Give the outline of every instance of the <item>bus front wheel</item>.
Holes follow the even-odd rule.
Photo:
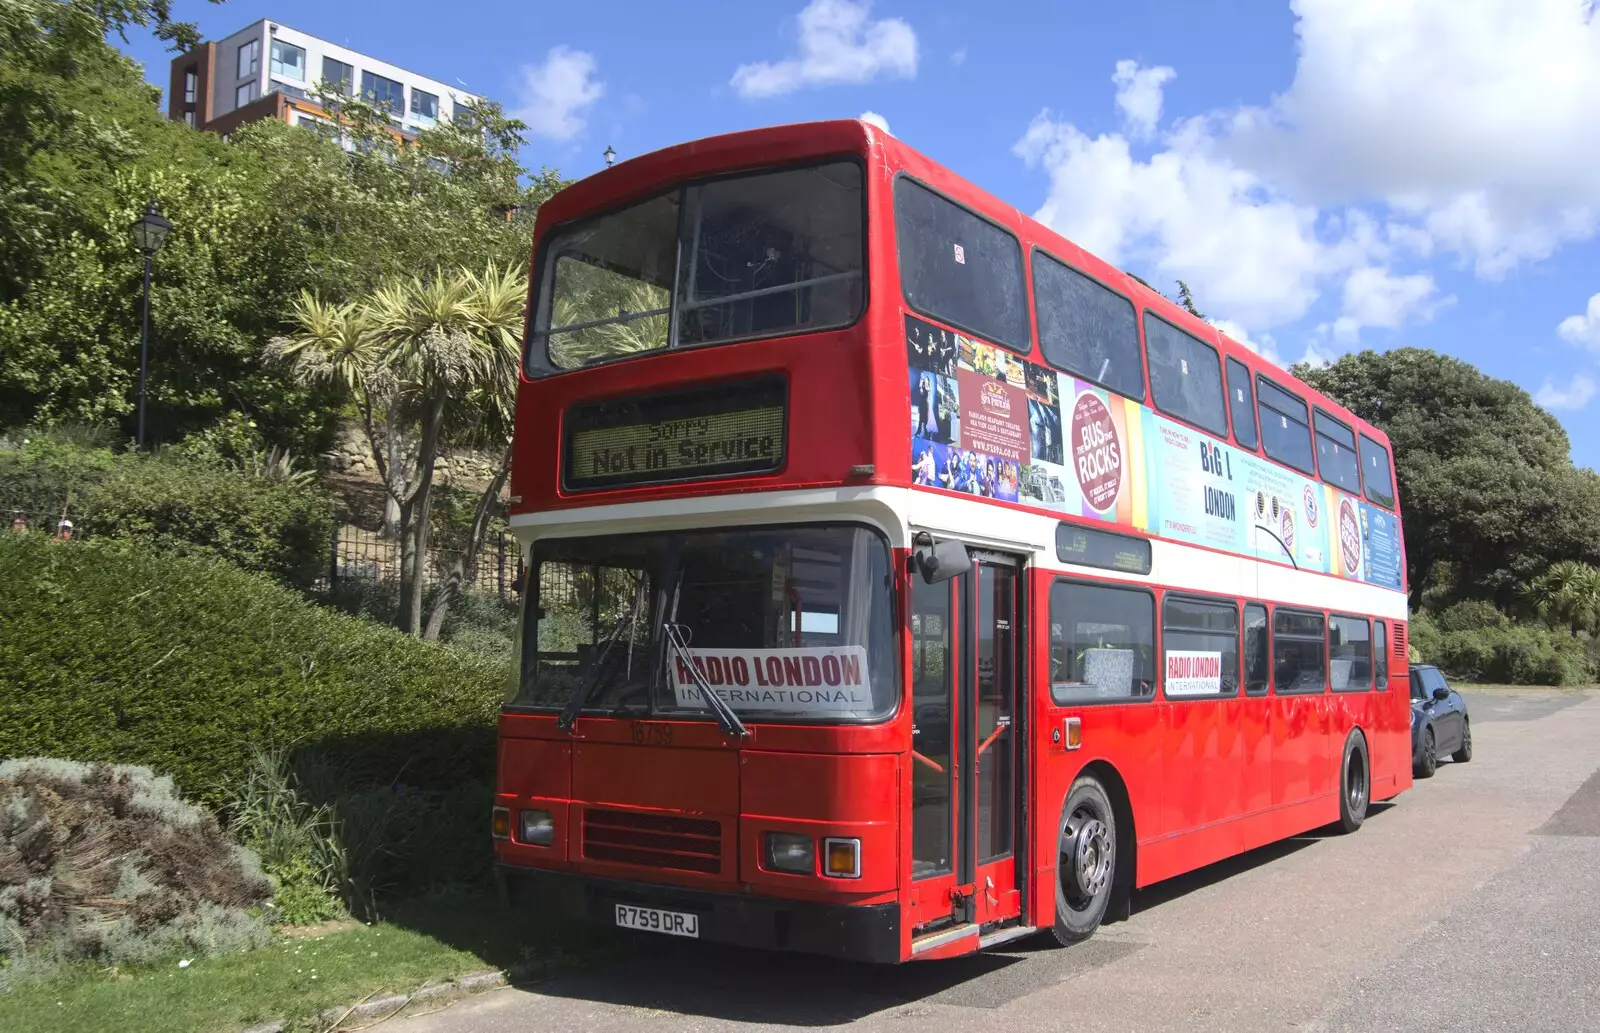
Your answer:
[[[1082,941],[1094,933],[1103,919],[1116,884],[1118,835],[1115,814],[1107,793],[1098,780],[1085,775],[1074,782],[1063,805],[1058,840],[1056,915],[1053,931],[1058,942],[1065,945]]]

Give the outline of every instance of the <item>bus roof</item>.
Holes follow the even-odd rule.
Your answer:
[[[1289,385],[1310,404],[1347,423],[1388,448],[1387,435],[1285,370],[1191,313],[1135,277],[1093,255],[1043,223],[997,197],[871,123],[853,118],[772,126],[705,137],[638,155],[573,183],[550,198],[538,211],[534,234],[541,239],[552,226],[657,194],[669,184],[694,178],[799,161],[828,154],[868,154],[880,148],[891,164],[1012,231],[1027,249],[1038,248],[1095,279],[1185,331],[1218,348],[1221,356],[1238,360],[1252,372]]]

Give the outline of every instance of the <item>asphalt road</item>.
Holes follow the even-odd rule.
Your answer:
[[[390,1033],[505,1033],[552,1030],[597,1033],[689,1033],[845,1027],[865,1031],[1229,1031],[1600,1031],[1600,695],[1531,690],[1468,694],[1476,756],[1470,764],[1441,763],[1438,774],[1374,813],[1354,836],[1316,835],[1279,844],[1140,892],[1131,919],[1105,927],[1087,943],[1063,951],[1033,944],[1016,951],[953,961],[879,968],[649,939],[621,960],[524,989],[501,990],[436,1013],[384,1023]]]

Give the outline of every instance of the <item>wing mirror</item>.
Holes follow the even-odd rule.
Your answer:
[[[913,558],[920,574],[926,584],[939,584],[969,571],[972,565],[971,557],[964,545],[958,541],[946,540],[935,542],[931,536],[925,532],[918,536]]]
[[[1451,691],[1445,687],[1436,687],[1432,692],[1433,699],[1440,701],[1444,701],[1448,699]]]

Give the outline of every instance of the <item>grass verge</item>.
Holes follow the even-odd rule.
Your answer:
[[[274,1019],[288,1019],[292,1030],[316,1029],[318,1012],[386,993],[407,993],[422,985],[488,969],[502,969],[530,961],[578,956],[607,947],[616,941],[605,933],[566,928],[537,931],[523,916],[506,913],[492,896],[435,898],[397,908],[381,923],[313,936],[278,936],[264,949],[194,962],[182,969],[174,962],[156,967],[115,972],[77,967],[59,981],[22,985],[0,999],[0,1029],[12,1033],[94,1033],[114,1029],[121,1033],[201,1033],[241,1029]]]

